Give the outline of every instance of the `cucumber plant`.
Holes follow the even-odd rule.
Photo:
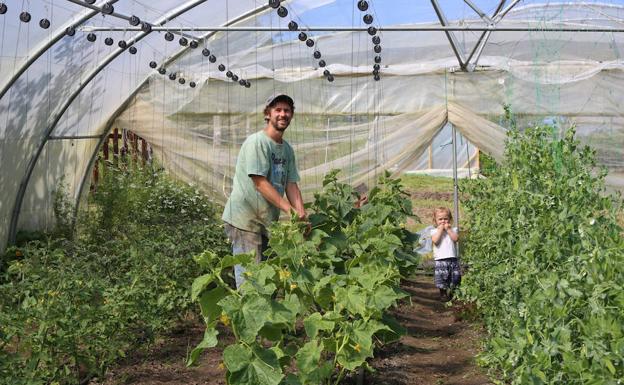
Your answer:
[[[406,230],[402,224],[411,212],[410,202],[400,188],[399,182],[384,175],[370,194],[368,204],[360,208],[353,207],[357,197],[351,186],[338,182],[336,170],[326,175],[323,191],[316,194],[314,202],[309,205],[312,230],[308,236],[304,235],[305,225],[293,218],[272,227],[267,261],[260,264],[252,263],[253,255],[245,254],[220,258],[209,249],[196,257],[197,262],[208,272],[194,280],[192,295],[199,303],[207,325],[204,339],[191,353],[189,364],[196,362],[204,349],[217,346],[218,324],[230,328],[236,341],[224,349],[223,358],[228,384],[276,385],[281,384],[326,384],[339,383],[347,373],[367,365],[366,360],[373,357],[374,345],[398,339],[404,330],[388,313],[388,309],[409,295],[399,287],[402,275],[410,272],[418,261],[411,252],[413,242],[418,239]],[[246,282],[237,290],[232,289],[223,277],[229,274],[233,265],[241,263],[246,267]]]

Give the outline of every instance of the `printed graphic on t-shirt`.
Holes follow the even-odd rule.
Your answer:
[[[285,190],[286,176],[286,158],[278,157],[275,153],[271,153],[271,169],[272,179],[271,177],[273,187],[275,188],[280,195],[283,195]]]

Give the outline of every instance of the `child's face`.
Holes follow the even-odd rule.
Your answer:
[[[436,212],[435,218],[435,222],[436,226],[445,225],[450,223],[450,218],[449,214],[443,211],[439,211],[441,212]]]

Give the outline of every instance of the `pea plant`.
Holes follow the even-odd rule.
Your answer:
[[[335,171],[326,176],[323,191],[316,194],[315,200],[309,207],[314,214],[309,215],[313,230],[305,237],[305,225],[293,218],[272,227],[268,260],[260,264],[252,263],[252,255],[239,255],[220,258],[209,249],[195,258],[206,273],[193,282],[192,297],[198,301],[207,326],[203,341],[192,351],[188,364],[197,362],[203,349],[217,346],[218,324],[230,329],[236,341],[224,349],[223,358],[228,384],[276,385],[281,384],[337,384],[350,372],[367,365],[366,360],[372,357],[376,345],[398,339],[404,330],[388,313],[388,309],[408,295],[399,286],[402,275],[410,272],[418,261],[411,252],[416,237],[403,228],[402,224],[411,211],[410,203],[400,188],[399,181],[384,176],[370,194],[369,203],[361,208],[354,208],[356,194],[351,186],[338,182]],[[226,279],[234,265],[240,263],[246,267],[246,282],[237,290],[232,289]]]
[[[596,170],[595,151],[580,145],[571,128],[560,140],[553,132],[558,132],[553,126],[540,126],[522,131],[512,129],[509,133],[504,161],[493,169],[487,178],[470,181],[462,187],[470,198],[464,205],[470,219],[464,240],[463,259],[470,267],[462,282],[461,297],[477,305],[490,335],[480,362],[491,367],[508,382],[515,384],[618,384],[624,377],[624,291],[620,288],[624,278],[624,242],[616,214],[621,211],[620,197],[608,195],[605,189],[603,170]]]

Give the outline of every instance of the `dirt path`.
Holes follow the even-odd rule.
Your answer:
[[[375,373],[367,374],[365,385],[478,385],[491,383],[474,361],[480,338],[478,331],[468,323],[459,319],[455,308],[446,306],[438,300],[438,292],[432,283],[432,277],[421,275],[405,282],[404,289],[412,294],[412,304],[402,304],[394,314],[408,331],[401,341],[386,347],[377,353],[371,365],[376,369]],[[136,354],[118,367],[110,370],[106,378],[93,384],[189,385],[194,384],[212,385],[225,384],[223,369],[218,368],[221,357],[221,350],[212,350],[205,355],[200,366],[186,369],[184,362],[186,355],[204,335],[201,323],[189,321],[160,341],[149,351],[143,354]]]
[[[476,365],[474,357],[477,352],[481,336],[475,326],[459,319],[458,307],[450,307],[440,302],[438,289],[433,285],[433,277],[420,275],[411,280],[405,282],[403,288],[411,294],[412,304],[406,304],[399,307],[394,315],[408,331],[398,344],[384,348],[372,362],[377,372],[367,376],[366,384],[403,385],[471,385],[491,384],[481,368]]]

